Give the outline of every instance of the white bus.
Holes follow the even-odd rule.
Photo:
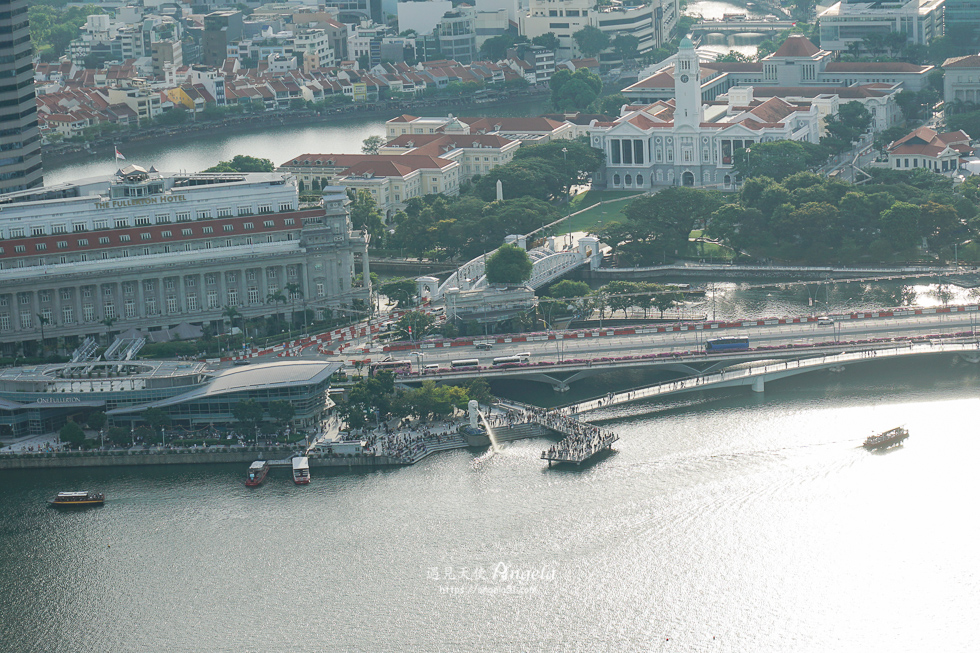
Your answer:
[[[454,369],[472,367],[479,367],[479,359],[462,359],[460,360],[455,360],[450,362],[450,367]]]
[[[512,364],[526,364],[529,360],[529,354],[524,355],[520,354],[515,355],[499,357],[493,359],[492,364],[494,366]]]

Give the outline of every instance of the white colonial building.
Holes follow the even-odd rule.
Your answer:
[[[640,107],[628,106],[616,121],[598,122],[590,129],[591,146],[604,150],[606,157],[605,164],[593,180],[597,187],[616,189],[648,189],[652,187],[678,185],[733,189],[735,182],[733,153],[759,142],[785,140],[819,142],[820,116],[817,106],[811,103],[794,104],[780,98],[756,101],[749,92],[740,96],[746,104],[735,103],[704,105],[701,95],[701,68],[693,45],[686,37],[682,42],[676,59],[675,99]]]

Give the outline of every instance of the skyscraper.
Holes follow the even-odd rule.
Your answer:
[[[31,45],[28,21],[28,0],[0,0],[0,193],[42,186],[43,182],[39,131],[38,127],[31,55]]]

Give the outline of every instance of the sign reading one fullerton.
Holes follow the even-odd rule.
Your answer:
[[[186,196],[182,195],[163,195],[137,199],[113,200],[109,202],[96,202],[96,208],[100,209],[121,208],[133,206],[137,206],[159,204],[186,201]]]

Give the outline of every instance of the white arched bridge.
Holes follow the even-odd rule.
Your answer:
[[[548,238],[545,244],[526,251],[533,265],[531,277],[527,285],[536,290],[549,284],[575,269],[586,264],[597,269],[602,259],[599,240],[591,235],[578,239],[575,247],[559,248],[555,237]],[[441,284],[433,277],[418,277],[419,295],[433,300],[441,298],[452,288],[457,288],[462,291],[484,290],[488,288],[485,265],[487,258],[498,250],[494,250],[470,261],[461,266]],[[526,249],[526,236],[508,236],[505,242]]]

